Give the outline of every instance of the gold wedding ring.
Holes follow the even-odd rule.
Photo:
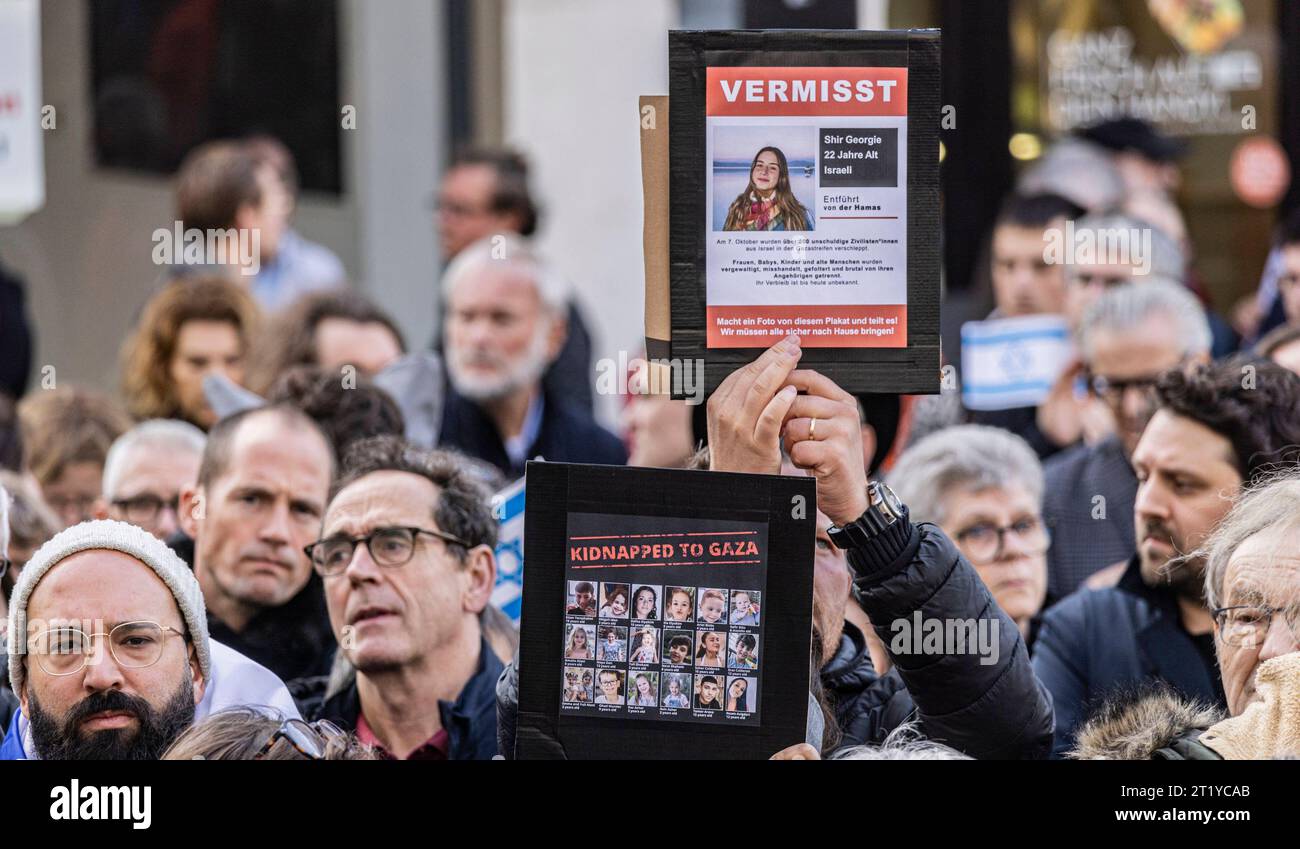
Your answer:
[[[818,419],[814,417],[811,420],[809,434],[809,439],[814,441],[815,437],[815,430]]]

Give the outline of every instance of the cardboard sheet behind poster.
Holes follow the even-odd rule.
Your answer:
[[[792,332],[801,336],[804,362],[853,392],[934,393],[939,387],[938,36],[936,31],[878,32],[838,31],[671,32],[670,37],[670,91],[674,119],[670,129],[672,358],[705,360],[705,387],[710,393],[729,372]]]
[[[814,484],[809,478],[541,463],[528,464],[526,557],[530,572],[523,599],[517,757],[731,759],[764,758],[805,738],[807,721],[812,579]]]

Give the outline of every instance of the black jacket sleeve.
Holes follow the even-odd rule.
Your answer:
[[[1053,713],[1050,695],[1035,677],[1025,643],[1015,623],[998,607],[973,568],[940,529],[930,524],[913,525],[904,517],[861,549],[849,549],[858,597],[908,689],[926,736],[980,759],[1044,758],[1050,753],[1053,733]],[[968,644],[965,651],[914,651],[918,644],[910,635],[919,622],[923,629],[942,625],[944,633],[985,634],[989,651],[977,651]]]

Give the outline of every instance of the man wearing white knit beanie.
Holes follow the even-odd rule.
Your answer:
[[[213,679],[214,659],[220,658],[228,669],[227,678],[248,678],[249,665],[258,673],[260,702],[287,704],[275,691],[284,689],[269,671],[210,641],[201,590],[189,568],[163,542],[135,526],[111,520],[79,523],[55,536],[33,555],[12,591],[9,628],[9,670],[12,688],[20,698],[24,720],[22,740],[13,741],[15,724],[0,750],[0,757],[25,756],[49,759],[155,759],[195,719],[196,709]]]

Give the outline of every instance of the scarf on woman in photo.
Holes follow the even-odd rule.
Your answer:
[[[776,229],[780,223],[779,208],[776,202],[776,195],[765,201],[760,199],[756,193],[750,193],[745,214],[739,225],[738,230],[755,231],[763,231]]]

